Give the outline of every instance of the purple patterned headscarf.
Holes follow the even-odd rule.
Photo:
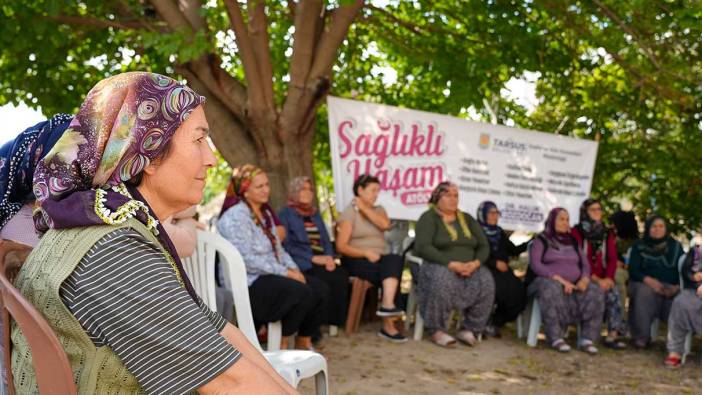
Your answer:
[[[193,110],[205,102],[205,98],[172,78],[149,72],[130,72],[106,78],[93,87],[68,127],[49,153],[38,163],[35,171],[33,189],[40,207],[34,217],[36,229],[43,233],[49,228],[62,229],[83,226],[124,223],[131,215],[146,225],[158,238],[175,260],[186,287],[194,295],[170,240],[146,202],[135,188],[124,187],[123,183],[140,174],[149,163],[160,155],[176,131]]]

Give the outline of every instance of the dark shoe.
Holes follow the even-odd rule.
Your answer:
[[[396,307],[391,308],[387,308],[381,307],[377,310],[376,315],[380,317],[384,317],[399,316],[403,314],[403,310],[400,309]]]
[[[388,334],[384,329],[382,329],[378,332],[378,336],[385,339],[395,343],[403,343],[408,341],[407,337],[404,336],[400,333],[399,332],[393,335]]]
[[[627,345],[623,341],[615,339],[606,339],[603,341],[603,345],[608,348],[615,350],[623,350],[627,348]]]
[[[646,338],[639,338],[634,340],[634,346],[638,349],[646,349],[649,345],[649,340]]]
[[[501,338],[501,331],[499,327],[490,325],[488,326],[487,326],[484,333],[487,337],[500,338]]]

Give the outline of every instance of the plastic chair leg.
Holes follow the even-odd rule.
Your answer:
[[[652,323],[651,324],[650,333],[651,341],[655,341],[657,339],[658,335],[660,321],[658,319],[654,319]]]
[[[422,340],[423,335],[424,323],[423,319],[421,316],[420,311],[419,313],[418,309],[415,315],[414,331],[413,340],[418,341]]]
[[[537,299],[534,299],[532,303],[530,317],[529,322],[529,326],[527,338],[527,344],[531,347],[536,347],[538,340],[538,334],[540,329],[541,323],[541,314],[539,305]]]
[[[268,330],[267,339],[267,351],[276,351],[280,350],[281,343],[282,337],[282,325],[281,321],[274,322],[268,323],[267,330]]]
[[[316,395],[329,395],[329,389],[326,369],[324,369],[315,374],[315,379]]]
[[[525,313],[520,313],[516,320],[516,324],[517,338],[521,340],[524,336],[524,327],[523,320],[525,319],[524,314]]]

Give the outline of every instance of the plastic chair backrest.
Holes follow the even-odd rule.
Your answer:
[[[10,394],[15,394],[11,370],[11,344],[10,335],[12,318],[20,328],[32,351],[32,361],[40,394],[77,394],[69,361],[62,346],[50,326],[36,308],[22,296],[6,277],[4,266],[0,263],[0,296],[2,308],[3,339],[5,356],[4,360],[7,371],[7,379]]]
[[[678,261],[679,282],[680,290],[684,290],[684,284],[683,273],[682,269],[684,264],[687,257],[687,254],[682,254]],[[693,253],[692,248],[691,248],[689,253]]]
[[[252,344],[262,351],[255,329],[248,291],[246,267],[240,254],[232,244],[222,237],[210,232],[198,231],[198,246],[195,253],[190,257],[183,260],[184,266],[196,291],[211,310],[217,311],[216,297],[215,264],[215,257],[219,254],[221,267],[229,281],[233,295],[237,326]]]

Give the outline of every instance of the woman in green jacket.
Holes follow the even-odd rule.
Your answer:
[[[420,273],[418,283],[420,302],[420,311],[433,342],[438,345],[448,347],[455,346],[456,339],[447,333],[446,323],[452,310],[457,309],[463,312],[462,328],[455,337],[460,341],[472,347],[476,342],[476,336],[485,329],[493,306],[495,287],[493,278],[490,272],[484,265],[489,256],[490,248],[488,241],[481,227],[474,218],[458,209],[458,186],[449,182],[442,182],[433,191],[430,200],[430,208],[421,215],[416,225],[415,253],[424,260]]]

